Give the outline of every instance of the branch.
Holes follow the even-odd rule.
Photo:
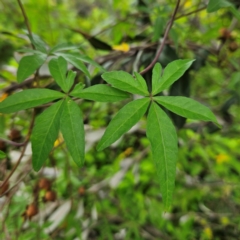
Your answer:
[[[33,36],[32,33],[28,19],[28,18],[25,11],[23,6],[21,2],[21,0],[17,0],[22,12],[22,14],[24,18],[25,24],[27,28],[30,38],[32,39]],[[35,46],[31,43],[33,49],[35,49]]]
[[[34,123],[35,115],[36,115],[35,113],[35,109],[33,112],[32,118],[29,129],[26,139],[24,142],[25,143],[21,152],[21,154],[17,162],[7,177],[2,184],[1,183],[0,189],[4,187],[7,183],[17,168],[21,161],[27,147],[27,144],[30,138]]]
[[[199,8],[187,13],[181,15],[177,17],[175,17],[175,19],[173,20],[175,20],[188,16],[201,11],[205,10],[207,8],[208,7],[204,6],[200,8]]]
[[[178,0],[177,4],[176,5],[175,9],[171,18],[168,24],[167,23],[167,27],[165,31],[163,39],[155,57],[148,67],[146,67],[142,72],[141,70],[140,74],[142,74],[142,75],[150,70],[154,65],[157,61],[159,57],[162,52],[166,41],[170,30],[173,24],[177,11],[179,7],[180,3],[181,0]]]
[[[24,143],[26,142],[20,143],[19,143],[12,141],[2,138],[0,138],[1,141],[5,142],[10,145],[18,147],[20,147],[26,144]]]

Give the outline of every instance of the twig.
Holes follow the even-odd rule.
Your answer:
[[[189,12],[176,17],[175,18],[174,20],[178,20],[179,19],[193,14],[204,10],[208,7],[204,6],[202,7]]]
[[[13,146],[20,147],[26,144],[24,143],[26,142],[20,143],[14,142],[6,139],[0,138],[0,140],[7,143],[8,144],[9,144]]]
[[[32,33],[28,19],[28,18],[25,11],[23,6],[21,2],[21,0],[17,0],[22,12],[22,14],[24,18],[25,24],[26,26],[30,37],[32,37]],[[34,46],[33,47],[34,49]]]
[[[167,23],[167,27],[165,31],[163,39],[160,45],[156,55],[155,57],[148,67],[146,67],[142,72],[141,70],[140,74],[142,74],[142,75],[150,70],[154,65],[157,61],[159,57],[162,52],[166,41],[170,30],[173,24],[177,11],[179,7],[180,3],[181,0],[178,0],[177,4],[176,5],[175,9],[171,18],[168,24]]]
[[[32,118],[29,129],[26,139],[24,143],[25,143],[21,152],[21,154],[17,162],[9,174],[0,187],[0,189],[4,187],[7,183],[17,168],[21,161],[27,147],[27,144],[30,138],[34,123],[35,115],[35,109],[33,112]]]

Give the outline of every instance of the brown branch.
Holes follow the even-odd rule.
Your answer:
[[[30,38],[34,37],[33,36],[32,33],[28,19],[27,15],[22,4],[21,0],[17,0],[22,12],[23,18],[24,16],[24,21],[28,31]],[[33,49],[35,49],[35,46],[31,43]]]
[[[35,111],[34,109],[30,125],[26,139],[24,143],[25,143],[21,152],[21,154],[17,162],[7,177],[2,184],[1,183],[0,189],[4,187],[7,183],[17,168],[21,161],[24,155],[25,151],[27,147],[27,144],[30,138],[34,123],[35,117]]]
[[[26,144],[24,143],[26,142],[20,143],[12,141],[2,138],[0,138],[0,140],[8,144],[13,146],[20,147]]]
[[[193,14],[204,10],[208,7],[204,6],[202,7],[189,12],[176,17],[175,18],[174,20],[178,20],[179,19]]]
[[[154,65],[157,61],[159,57],[162,52],[170,30],[172,26],[179,7],[180,3],[181,0],[178,0],[174,11],[172,16],[168,24],[167,25],[164,35],[163,39],[160,45],[156,55],[155,57],[148,67],[146,67],[142,72],[141,70],[140,74],[142,74],[142,75],[150,70]]]

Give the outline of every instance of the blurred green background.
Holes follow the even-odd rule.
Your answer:
[[[164,94],[188,96],[211,108],[217,117],[222,129],[210,123],[188,120],[171,115],[178,131],[179,143],[179,158],[177,164],[177,174],[173,205],[171,211],[163,213],[163,206],[154,164],[151,159],[148,140],[145,136],[145,118],[119,141],[109,148],[101,152],[96,151],[96,144],[112,117],[125,103],[95,103],[85,100],[80,106],[84,113],[86,136],[86,154],[84,167],[79,169],[75,166],[59,136],[56,146],[44,168],[38,174],[31,169],[31,151],[27,152],[26,156],[10,181],[11,192],[6,196],[0,198],[0,239],[84,239],[174,239],[178,240],[195,239],[221,239],[231,240],[240,239],[240,187],[239,183],[240,169],[240,112],[239,108],[240,96],[240,23],[227,8],[213,13],[206,13],[207,0],[182,0],[177,16],[162,54],[158,60],[164,66],[178,58],[196,59],[191,69]],[[130,73],[144,69],[153,59],[166,25],[172,14],[176,1],[166,0],[40,0],[22,0],[33,33],[37,34],[51,47],[60,43],[75,44],[79,46],[78,50],[94,59],[108,70],[121,69]],[[23,16],[16,0],[0,0],[0,78],[1,100],[14,91],[28,87],[16,85],[16,73],[19,59],[23,56],[18,50],[24,48],[31,48]],[[31,111],[27,110],[11,115],[0,115],[0,133],[3,138],[7,138],[13,129],[17,129],[23,137],[27,134]],[[28,206],[36,201],[36,187],[43,178],[50,181],[51,189],[57,196],[55,201],[46,201],[46,190],[43,189],[38,197],[38,214],[30,219],[26,217]],[[8,158],[0,161],[0,180],[3,180],[13,167],[21,148],[5,145],[0,140],[0,148],[7,153]],[[91,73],[91,80],[78,71],[78,81],[90,85],[101,83],[100,71],[88,66]],[[53,88],[48,71],[43,67],[39,72],[42,86]],[[151,78],[151,71],[144,75],[148,82]]]

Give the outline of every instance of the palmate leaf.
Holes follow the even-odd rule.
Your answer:
[[[35,47],[36,49],[44,53],[47,53],[46,47],[46,43],[37,35],[35,34],[33,34],[30,36],[29,37],[32,43]]]
[[[100,69],[104,72],[106,71],[103,67],[93,60],[87,56],[79,54],[80,53],[55,53],[55,55],[64,57],[66,59],[73,59],[73,58],[83,62],[88,63]]]
[[[33,130],[31,138],[32,146],[32,153],[33,151],[32,160],[33,168],[35,171],[39,171],[48,157],[51,150],[58,135],[60,127],[60,120],[63,107],[64,100],[60,100],[44,111],[41,115],[37,117]]]
[[[162,67],[160,63],[156,63],[153,69],[152,74],[152,92],[157,91],[158,86],[160,85],[160,81],[162,72]]]
[[[35,54],[28,56],[23,57],[20,61],[19,64],[19,66],[17,72],[17,81],[20,83],[30,76],[31,75],[43,64],[47,57],[47,55],[40,53],[42,54]]]
[[[146,81],[142,76],[142,75],[136,72],[134,74],[136,78],[137,81],[141,87],[141,88],[145,93],[145,95],[149,95],[148,88],[146,82]]]
[[[114,117],[109,124],[103,136],[97,146],[98,151],[100,151],[107,147],[113,143],[134,126],[141,118],[147,110],[150,100],[149,98],[144,98],[142,99],[134,100],[123,107]]]
[[[147,119],[147,136],[151,144],[152,154],[155,164],[160,184],[160,189],[162,194],[164,206],[165,210],[168,210],[171,205],[175,182],[176,163],[177,159],[178,151],[177,140],[177,136],[175,128],[171,121],[167,115],[157,104],[153,102],[150,108]]]
[[[74,81],[75,78],[77,73],[75,71],[69,70],[67,75],[66,82],[68,90],[69,91],[73,85]]]
[[[219,126],[215,116],[208,107],[205,106],[196,101],[186,97],[159,96],[158,97],[154,97],[153,99],[166,108],[171,111],[183,117],[187,118],[200,120],[207,121],[211,121],[215,123]]]
[[[107,82],[113,86],[115,88],[117,88],[121,90],[135,94],[143,95],[144,96],[148,95],[148,91],[142,87],[142,85],[128,73],[123,71],[111,71],[113,72],[109,72],[102,74],[102,78]]]
[[[82,90],[85,86],[85,84],[84,84],[81,82],[75,85],[73,90],[72,90],[70,94],[71,96],[75,96],[75,94],[77,94],[82,91]]]
[[[53,90],[47,89],[40,89],[34,88],[36,89],[32,89],[24,90],[20,92],[14,94],[8,97],[2,102],[0,102],[0,112],[3,113],[11,113],[23,110],[41,105],[52,101],[61,98],[65,96],[64,94]]]
[[[64,92],[68,92],[70,88],[68,84],[67,83],[66,79],[67,65],[67,61],[62,57],[58,57],[60,58],[54,58],[50,60],[48,67],[49,65],[49,70],[54,79]]]
[[[61,117],[60,125],[60,129],[62,133],[67,147],[73,159],[73,160],[79,167],[83,165],[84,160],[85,142],[84,132],[83,117],[82,113],[78,105],[69,98],[66,98],[63,110]]]
[[[80,47],[82,46],[68,43],[61,43],[59,44],[58,44],[52,48],[51,47],[50,53],[52,53],[60,51],[72,50],[82,48]]]
[[[224,0],[210,0],[207,7],[207,12],[211,13],[212,12],[219,10],[220,8],[231,7],[233,6],[232,3],[228,2],[230,1]]]
[[[75,89],[69,94],[72,96],[81,98],[89,100],[97,101],[102,102],[115,102],[123,100],[128,98],[131,96],[127,93],[122,91],[111,87],[104,84],[99,84],[87,88],[85,89],[81,89],[78,91],[75,90]]]
[[[82,61],[82,60],[77,57],[72,53],[55,53],[55,55],[61,56],[78,69],[81,70],[84,74],[90,78],[90,74],[88,70]]]
[[[177,60],[168,64],[164,70],[163,74],[160,80],[159,81],[159,86],[158,84],[157,88],[153,89],[153,95],[154,95],[166,89],[170,86],[184,74],[186,70],[190,67],[194,60]]]

